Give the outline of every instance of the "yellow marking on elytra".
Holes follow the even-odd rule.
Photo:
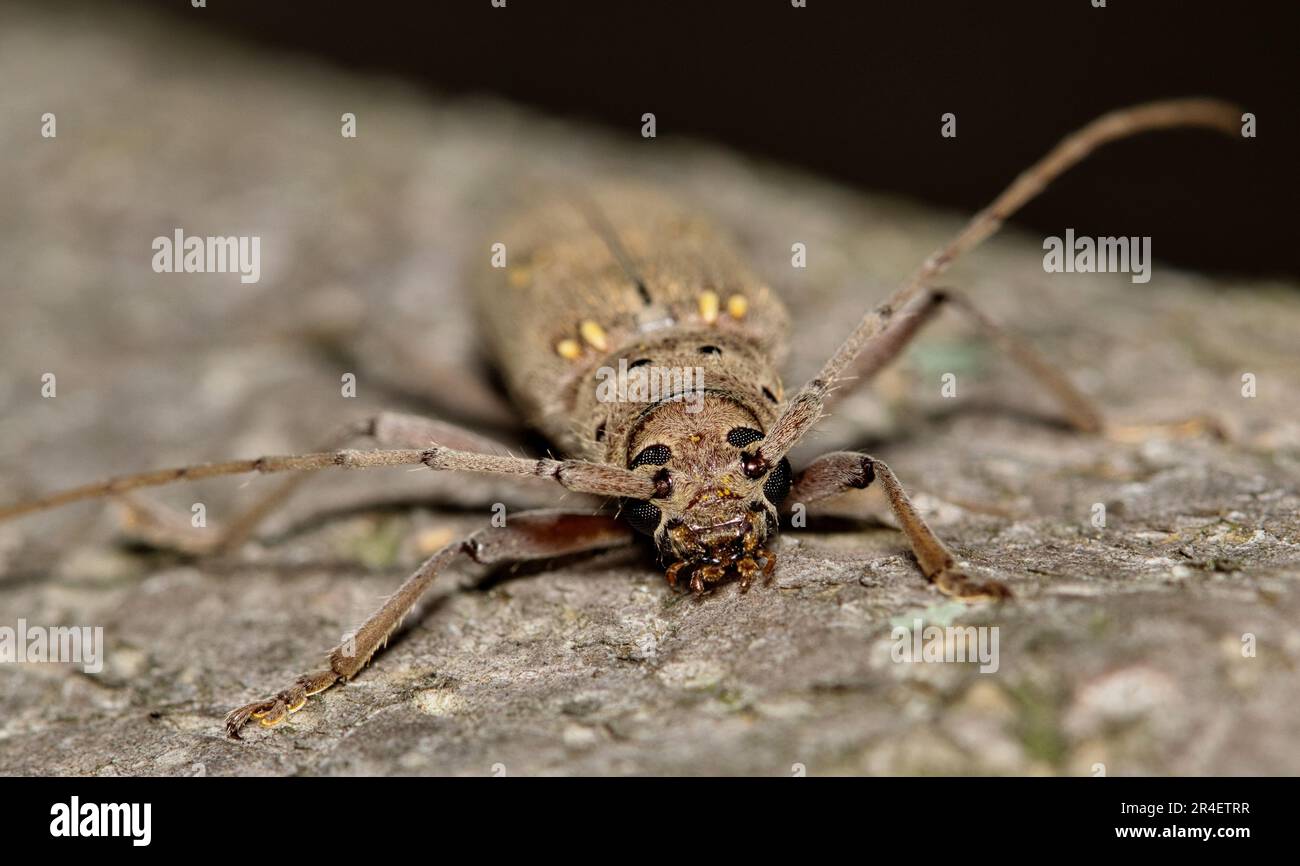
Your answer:
[[[581,336],[587,343],[599,351],[603,351],[607,349],[608,343],[605,331],[599,324],[592,320],[585,320],[580,324],[579,331]]]
[[[557,343],[555,348],[557,353],[562,357],[568,360],[576,360],[581,356],[582,352],[581,346],[579,342],[572,338],[565,338]]]
[[[416,546],[421,554],[428,555],[433,553],[450,543],[455,537],[455,532],[449,527],[436,527],[424,531],[416,536]]]
[[[711,324],[715,323],[719,315],[720,303],[720,299],[717,293],[711,290],[706,290],[698,295],[698,306],[700,314],[706,323]]]
[[[689,437],[689,440],[694,444],[698,444],[702,437],[698,434],[694,434]]]
[[[522,288],[528,285],[531,280],[531,273],[529,268],[517,266],[510,269],[508,273],[508,281],[513,288]]]
[[[744,318],[748,311],[748,299],[742,294],[733,294],[728,298],[727,305],[727,311],[730,316],[735,319],[739,319]]]

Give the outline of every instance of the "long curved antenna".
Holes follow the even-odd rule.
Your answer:
[[[1154,102],[1106,113],[1062,140],[1045,156],[1019,175],[990,205],[978,212],[950,242],[936,251],[884,302],[868,312],[816,375],[791,399],[760,447],[746,462],[746,473],[756,478],[774,466],[822,417],[826,396],[869,341],[883,330],[894,313],[902,308],[925,286],[961,256],[995,233],[1012,214],[1039,194],[1049,183],[1106,143],[1148,131],[1181,127],[1206,127],[1239,136],[1242,108],[1220,100],[1195,98]]]
[[[656,485],[650,478],[616,466],[576,460],[529,459],[456,450],[439,446],[425,449],[343,450],[283,456],[270,456],[188,466],[115,477],[0,508],[0,521],[78,501],[118,494],[144,487],[236,474],[318,470],[333,467],[357,469],[389,466],[422,465],[435,470],[476,472],[489,474],[551,478],[569,490],[599,495],[647,499],[655,495]]]

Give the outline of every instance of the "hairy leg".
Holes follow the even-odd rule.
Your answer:
[[[299,676],[289,687],[266,699],[240,707],[227,715],[225,725],[228,735],[237,739],[242,726],[255,717],[265,726],[275,726],[304,705],[308,697],[357,674],[397,628],[440,572],[463,557],[483,565],[549,558],[631,544],[635,534],[626,524],[609,516],[550,511],[526,511],[510,517],[507,527],[487,527],[460,541],[447,545],[427,559],[367,620],[328,653],[328,668]]]
[[[1002,351],[1052,395],[1072,427],[1084,433],[1100,433],[1116,441],[1139,441],[1158,436],[1186,437],[1208,432],[1221,437],[1223,433],[1222,425],[1206,415],[1166,424],[1119,425],[1108,422],[1097,405],[1073,385],[1068,376],[1048,360],[1025,339],[1005,329],[988,317],[964,294],[949,288],[928,289],[895,316],[885,330],[868,342],[854,363],[855,380],[835,393],[837,398],[868,382],[903,351],[923,326],[932,320],[944,308],[955,308],[974,324],[985,337]]]
[[[886,495],[893,513],[908,540],[920,568],[926,579],[947,595],[970,600],[1011,598],[1011,591],[1000,582],[975,580],[957,568],[953,556],[916,510],[899,481],[886,464],[867,455],[854,452],[834,452],[818,458],[796,476],[787,502],[808,504],[837,495],[878,485]]]
[[[1103,429],[1104,423],[1101,412],[1092,401],[1075,387],[1068,377],[1024,339],[1004,329],[984,314],[963,294],[951,289],[929,289],[893,317],[885,329],[866,344],[853,365],[855,379],[835,393],[838,398],[869,382],[886,366],[899,356],[925,324],[929,323],[945,307],[955,308],[976,325],[982,334],[1007,355],[1051,394],[1060,406],[1071,426],[1083,432],[1096,433]]]
[[[286,318],[268,320],[268,312],[262,304],[249,304],[244,315],[257,321],[256,330],[285,340],[311,345],[334,366],[354,371],[374,388],[395,398],[428,407],[432,414],[448,417],[468,426],[513,432],[521,429],[521,422],[507,399],[493,388],[487,375],[478,364],[447,364],[431,358],[429,354],[413,348],[418,342],[413,332],[393,332],[391,324],[374,318],[361,293],[326,290],[315,298],[316,304],[296,305]]]

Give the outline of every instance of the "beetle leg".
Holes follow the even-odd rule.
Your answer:
[[[944,594],[968,600],[1003,599],[1011,597],[1011,591],[999,581],[974,579],[958,568],[951,553],[916,510],[897,478],[886,464],[867,455],[854,452],[836,452],[821,456],[795,478],[789,501],[806,504],[855,489],[864,489],[877,482],[883,488],[893,512],[909,542],[918,564],[926,579]]]
[[[634,532],[622,522],[609,516],[539,510],[522,512],[511,517],[507,527],[489,527],[444,547],[427,559],[364,623],[328,654],[329,668],[298,677],[291,686],[270,697],[233,710],[224,718],[227,735],[238,740],[241,727],[251,719],[258,719],[263,726],[276,726],[303,706],[307,698],[357,674],[390,637],[440,572],[463,556],[484,565],[540,559],[631,544]]]

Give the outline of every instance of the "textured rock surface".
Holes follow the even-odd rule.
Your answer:
[[[1044,275],[1038,240],[1008,232],[950,274],[997,318],[1028,334],[1120,419],[1165,419],[1213,409],[1236,438],[1114,445],[1063,431],[1039,393],[958,321],[941,321],[875,389],[845,402],[810,451],[864,446],[890,462],[964,560],[1012,585],[1019,600],[1001,608],[948,604],[923,585],[898,534],[884,525],[816,527],[784,535],[777,581],[742,596],[733,585],[700,603],[671,592],[643,550],[482,578],[471,570],[448,576],[422,616],[356,681],[314,700],[286,726],[227,741],[219,724],[226,709],[284,685],[400,581],[430,545],[484,523],[490,504],[552,502],[550,491],[400,470],[319,476],[254,544],[229,561],[189,561],[119,545],[117,509],[90,503],[0,526],[0,623],[102,625],[108,658],[99,676],[62,664],[0,664],[0,772],[15,774],[491,774],[732,773],[973,773],[1114,774],[1299,773],[1300,424],[1299,295],[1291,285],[1226,284],[1160,267],[1142,287],[1120,276]],[[7,7],[0,12],[1,259],[6,269],[0,361],[0,476],[5,500],[134,469],[314,447],[328,429],[379,408],[417,409],[436,368],[473,368],[474,337],[460,276],[465,255],[480,255],[478,215],[523,175],[636,175],[684,196],[735,232],[760,271],[789,298],[798,326],[787,384],[802,382],[856,316],[960,224],[958,217],[847,191],[702,145],[597,134],[497,106],[443,103],[389,81],[361,79],[156,30],[148,20],[108,21]],[[260,234],[263,279],[247,286],[231,275],[154,275],[149,242],[180,227],[193,234]],[[1000,668],[891,662],[891,627],[914,620],[999,627]],[[213,522],[272,481],[254,478],[170,488],[151,497],[184,511],[203,501]],[[366,365],[319,350],[307,336],[361,313],[364,326],[351,343]],[[361,135],[342,140],[337,118],[356,111]],[[807,270],[789,268],[791,242],[810,247]],[[340,375],[359,372],[358,397],[340,397]],[[43,112],[57,113],[58,139],[38,136]],[[941,373],[958,375],[957,398],[939,396]],[[39,396],[44,372],[57,374],[57,398]],[[1256,375],[1258,397],[1240,396],[1244,372]],[[1105,528],[1090,523],[1095,502],[1108,508]]]

